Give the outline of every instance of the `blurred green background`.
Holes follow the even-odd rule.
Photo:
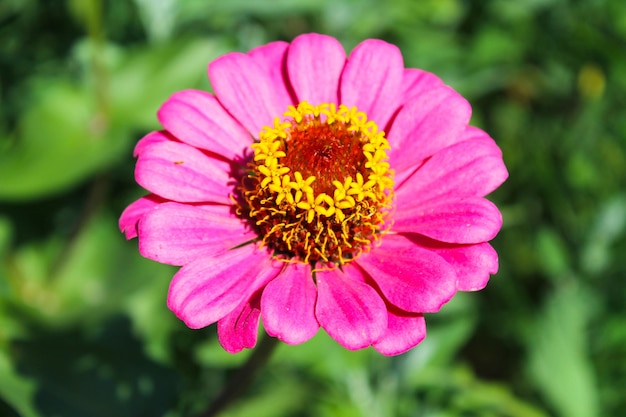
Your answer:
[[[321,332],[304,346],[282,346],[227,416],[593,417],[626,415],[626,28],[626,3],[622,0],[508,0],[479,1],[445,0],[110,0],[0,0],[0,417],[88,417],[187,416],[203,411],[250,352],[230,356],[218,347],[215,326],[200,331],[188,330],[165,306],[166,291],[175,269],[140,258],[134,241],[127,242],[117,229],[117,218],[126,205],[144,193],[134,182],[132,148],[142,135],[158,127],[155,111],[172,92],[187,88],[211,89],[205,74],[208,62],[223,53],[315,31],[336,36],[348,50],[366,37],[382,38],[400,46],[407,66],[433,71],[468,98],[475,109],[472,123],[486,129],[502,147],[511,178],[491,197],[503,210],[504,228],[493,243],[500,255],[501,269],[482,293],[460,294],[439,313],[427,317],[428,337],[418,348],[398,357],[386,358],[371,350],[347,352]]]

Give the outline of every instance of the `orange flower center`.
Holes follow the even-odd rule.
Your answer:
[[[243,200],[239,207],[239,214],[251,221],[259,236],[259,240],[273,252],[275,258],[287,262],[299,262],[330,269],[348,263],[365,251],[386,232],[385,222],[392,204],[393,173],[387,161],[388,142],[373,121],[368,121],[365,113],[343,105],[325,104],[314,106],[302,101],[297,107],[290,106],[283,120],[276,118],[273,127],[265,126],[259,135],[259,142],[253,144],[254,158],[241,188]]]

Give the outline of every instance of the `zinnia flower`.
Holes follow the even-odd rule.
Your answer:
[[[401,354],[421,342],[425,336],[424,313],[435,313],[458,291],[481,290],[498,267],[497,255],[489,243],[503,224],[498,208],[483,197],[498,187],[508,176],[499,147],[484,131],[467,125],[472,111],[467,101],[433,74],[417,69],[405,69],[399,49],[381,40],[365,40],[348,55],[336,38],[308,33],[288,42],[274,42],[245,53],[229,53],[210,63],[208,71],[214,94],[190,89],[173,94],[157,112],[164,130],[148,134],[136,144],[136,181],[151,193],[131,204],[120,217],[120,227],[128,239],[138,236],[140,254],[161,263],[182,266],[171,282],[167,306],[191,328],[201,328],[216,322],[220,343],[230,353],[255,346],[260,318],[267,333],[289,344],[299,344],[313,337],[320,327],[345,348],[354,350],[372,346],[385,355]]]

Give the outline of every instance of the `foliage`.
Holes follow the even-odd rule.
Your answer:
[[[213,329],[189,330],[165,308],[165,297],[173,269],[140,258],[134,241],[126,242],[115,225],[122,208],[143,193],[133,181],[132,147],[139,137],[158,126],[155,112],[173,91],[188,88],[210,89],[205,73],[207,63],[220,54],[311,31],[328,33],[340,39],[348,49],[367,37],[383,38],[400,46],[407,65],[433,71],[468,97],[474,108],[473,123],[485,128],[502,147],[511,178],[492,198],[503,208],[505,227],[493,243],[500,254],[501,269],[484,292],[455,298],[441,313],[427,317],[429,335],[424,343],[401,357],[385,358],[372,351],[346,352],[322,333],[303,346],[282,346],[227,416],[429,416],[557,417],[621,416],[626,408],[626,327],[623,318],[626,313],[625,259],[618,254],[626,252],[626,119],[622,116],[626,86],[626,3],[621,0],[527,0],[519,1],[403,0],[227,1],[179,0],[102,2],[98,0],[4,0],[0,5],[0,305],[0,416],[190,416],[203,410],[250,352],[232,356],[220,349]]]

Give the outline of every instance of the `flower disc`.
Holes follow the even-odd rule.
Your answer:
[[[314,106],[302,101],[297,107],[290,106],[283,121],[276,117],[273,127],[265,127],[260,134],[259,142],[254,144],[254,161],[241,188],[245,202],[240,205],[240,215],[251,220],[263,243],[272,250],[276,258],[289,262],[300,262],[328,268],[347,263],[356,258],[385,232],[385,220],[392,201],[393,174],[387,161],[388,142],[373,121],[368,121],[365,113],[343,105],[325,104]]]

